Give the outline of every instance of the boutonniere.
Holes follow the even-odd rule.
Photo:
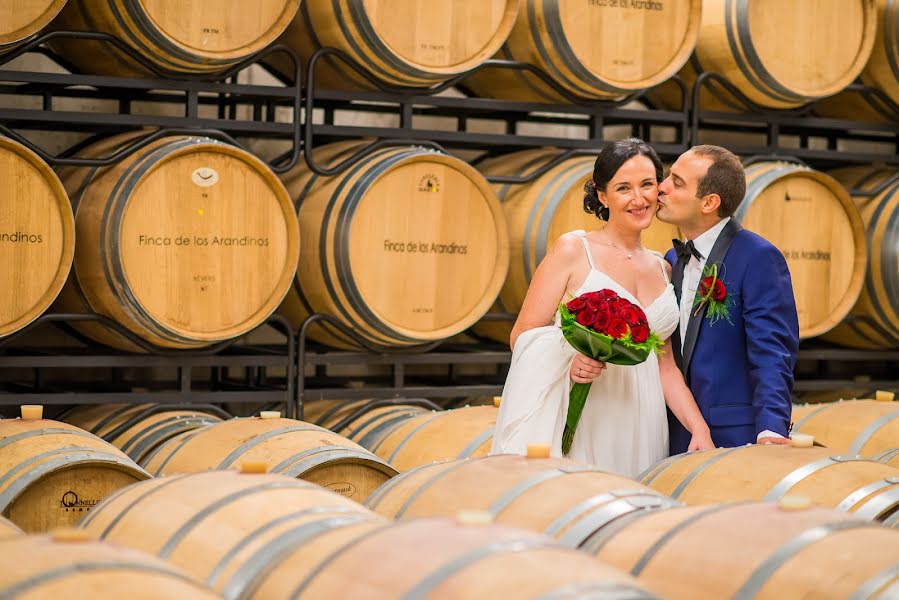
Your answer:
[[[731,323],[730,312],[732,301],[726,286],[719,272],[718,263],[703,268],[703,275],[693,303],[694,311],[693,316],[698,316],[704,307],[708,306],[706,316],[709,320],[709,325],[713,325],[723,319]]]

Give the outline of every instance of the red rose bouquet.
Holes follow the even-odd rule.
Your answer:
[[[644,362],[652,351],[658,352],[663,343],[650,329],[645,314],[640,307],[607,288],[598,291],[585,293],[560,306],[562,332],[567,341],[579,352],[596,360],[617,365],[634,365]],[[580,419],[591,384],[575,383],[571,388],[567,416],[562,441],[563,454],[568,455],[578,423]]]

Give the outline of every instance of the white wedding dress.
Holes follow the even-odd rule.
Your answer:
[[[636,476],[668,455],[668,426],[657,356],[652,353],[645,362],[634,366],[609,365],[602,375],[593,382],[568,457],[576,461],[595,465],[604,470],[631,477]],[[569,371],[576,352],[562,336],[557,312],[555,324],[525,331],[517,340],[502,397],[491,454],[524,453],[529,443],[549,443],[552,456],[561,456],[561,439],[567,413],[570,384]],[[576,295],[608,288],[643,308],[651,330],[664,340],[674,332],[679,322],[678,304],[671,284],[648,306],[642,306],[632,294],[595,266],[583,230],[569,233],[582,238],[591,269]],[[658,255],[663,276],[668,280],[663,258]]]

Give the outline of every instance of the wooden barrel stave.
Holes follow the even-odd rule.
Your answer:
[[[27,42],[36,35],[53,20],[66,3],[66,0],[32,0],[24,3],[4,2],[0,5],[0,55],[6,53]]]
[[[695,52],[679,74],[690,90],[701,72],[714,72],[722,75],[752,102],[763,107],[778,109],[794,108],[837,93],[852,83],[864,69],[874,47],[877,13],[872,0],[824,0],[794,0],[788,6],[774,0],[755,2],[732,2],[728,0],[705,0],[702,7],[702,24]],[[746,107],[722,86],[711,82],[701,94],[700,103],[706,109],[746,111]],[[680,101],[674,99],[674,86],[669,84],[660,89],[652,98],[668,106],[678,106]]]
[[[605,539],[597,551],[583,548],[599,559],[634,575],[650,589],[673,599],[705,599],[752,597],[760,598],[799,597],[814,595],[825,589],[834,597],[847,598],[862,590],[867,582],[896,563],[899,556],[899,535],[878,525],[859,521],[827,509],[813,508],[786,510],[775,504],[750,503],[694,507],[680,507],[645,513]]]
[[[644,590],[638,582],[616,570],[605,567],[575,551],[555,546],[549,539],[530,532],[499,526],[464,527],[449,519],[420,519],[379,528],[334,551],[325,558],[317,557],[315,568],[303,572],[299,577],[285,568],[273,572],[254,598],[272,597],[315,598],[346,597],[372,594],[371,589],[378,589],[377,598],[419,598],[472,600],[476,598],[505,597],[513,598],[620,597],[647,600],[655,597]],[[389,553],[392,559],[372,567],[371,557]],[[285,560],[284,567],[306,564],[298,555]]]
[[[0,595],[7,597],[30,598],[87,597],[99,600],[110,600],[127,597],[142,600],[165,598],[177,598],[187,600],[212,600],[219,597],[212,590],[188,577],[183,571],[165,562],[138,551],[85,540],[69,532],[58,532],[50,536],[18,536],[0,540],[0,551],[18,561],[16,567],[4,569],[0,573]]]
[[[486,180],[469,165],[453,157],[416,148],[401,147],[378,150],[336,177],[324,178],[313,175],[302,163],[282,177],[292,197],[300,199],[298,211],[301,233],[307,244],[300,258],[295,284],[279,311],[297,325],[313,312],[323,312],[337,318],[373,345],[408,347],[450,337],[470,326],[488,310],[500,288],[508,267],[508,235],[502,211]],[[315,160],[326,163],[345,157],[360,149],[365,142],[342,142],[315,150]],[[342,348],[358,348],[353,340],[330,327],[310,328],[310,338]],[[414,281],[406,274],[417,273]]]
[[[899,179],[889,183],[897,174],[897,169],[873,166],[841,168],[830,172],[848,191],[858,190],[866,194],[853,196],[861,214],[867,233],[869,266],[859,298],[845,320],[825,337],[828,341],[863,349],[886,349],[899,347],[899,273],[896,268],[897,260],[896,243],[899,239],[899,220],[895,219],[899,212]],[[884,188],[874,196],[869,194],[880,187]]]
[[[310,484],[283,476],[214,471],[187,475],[174,475],[133,486],[100,505],[79,526],[88,532],[107,541],[149,552],[178,566],[227,597],[248,597],[294,547],[301,547],[320,556],[328,551],[335,540],[342,541],[347,533],[357,535],[370,528],[383,526],[383,520],[350,500]]]
[[[793,407],[793,431],[814,435],[817,442],[831,449],[853,455],[872,457],[895,446],[899,437],[899,403],[881,402],[870,400],[851,400],[822,405],[807,405]]]
[[[301,0],[266,0],[255,5],[251,15],[242,10],[248,6],[238,1],[201,1],[185,5],[175,0],[129,2],[124,0],[70,0],[52,25],[55,30],[97,31],[115,36],[165,76],[178,77],[219,73],[236,65],[275,41],[292,20]],[[61,38],[50,42],[53,48],[84,71],[107,75],[140,76],[153,75],[153,71],[109,43]]]
[[[5,473],[0,484],[0,512],[26,532],[45,531],[57,526],[72,525],[106,495],[122,487],[150,476],[120,451],[101,439],[76,427],[55,421],[8,419],[0,422],[0,472]]]
[[[623,515],[670,506],[677,503],[632,480],[564,459],[530,459],[515,455],[501,455],[480,458],[440,462],[424,465],[403,473],[385,484],[373,493],[366,502],[367,507],[384,516],[398,519],[453,515],[460,510],[487,511],[496,522],[530,529],[553,536],[569,546],[576,547],[582,542]]]
[[[747,192],[734,217],[746,228],[764,237],[784,253],[790,271],[798,313],[801,338],[816,337],[837,326],[854,305],[862,289],[867,261],[867,244],[861,217],[849,197],[834,179],[825,174],[797,164],[774,162],[757,162],[746,168]],[[817,219],[809,220],[810,211],[817,215]]]
[[[676,73],[689,57],[698,39],[702,3],[695,0],[680,0],[664,2],[622,3],[593,2],[588,5],[572,5],[546,0],[529,0],[519,14],[508,40],[495,58],[531,63],[547,73],[551,80],[570,95],[590,99],[613,99],[662,83]],[[537,102],[568,102],[566,97],[526,71],[500,69],[484,69],[465,80],[464,84],[479,95]]]
[[[72,210],[65,190],[55,173],[34,153],[19,143],[0,135],[0,178],[6,183],[0,191],[0,252],[5,258],[0,264],[0,280],[8,283],[0,289],[0,338],[20,330],[39,317],[53,302],[61,290],[70,270],[75,251],[74,244],[75,229]]]
[[[429,87],[474,68],[493,55],[507,38],[519,9],[520,0],[435,0],[426,4],[410,0],[395,0],[390,3],[359,3],[343,0],[335,1],[305,0],[299,12],[280,40],[296,51],[305,65],[316,51],[323,47],[337,48],[348,54],[376,79],[389,85],[409,87]],[[316,69],[316,85],[339,89],[369,89],[375,87],[341,61],[330,58],[318,63]],[[280,57],[272,56],[271,65],[285,76],[292,77],[292,64]]]
[[[365,498],[377,487],[396,473],[393,468],[360,446],[332,432],[314,425],[289,419],[245,418],[226,421],[205,427],[172,439],[148,463],[148,469],[159,474],[194,472],[235,468],[245,461],[266,463],[271,471],[310,481],[360,501]]]
[[[290,285],[299,252],[296,218],[285,188],[263,162],[241,149],[204,137],[176,136],[159,139],[107,168],[61,168],[61,177],[75,200],[78,241],[73,272],[56,305],[67,312],[94,312],[105,315],[153,345],[172,348],[198,348],[241,335],[262,323],[277,307]],[[98,324],[77,324],[79,331],[102,343],[133,351],[142,351],[137,345]],[[79,153],[81,157],[101,157],[136,140],[140,134],[127,134],[98,142]]]
[[[869,459],[838,456],[832,450],[824,448],[798,448],[768,445],[754,445],[734,448],[711,450],[675,456],[642,477],[642,483],[685,504],[714,504],[741,500],[776,501],[788,494],[806,496],[817,505],[834,508],[870,520],[885,520],[899,508],[899,471]]]

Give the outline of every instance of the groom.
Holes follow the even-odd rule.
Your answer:
[[[798,345],[798,319],[789,271],[782,253],[765,239],[740,227],[732,218],[746,191],[745,173],[736,155],[719,146],[701,145],[681,155],[660,187],[658,218],[679,227],[688,242],[674,241],[675,246],[665,257],[673,266],[672,282],[680,304],[680,325],[672,340],[676,362],[681,369],[718,447],[731,447],[754,443],[786,443],[791,414],[791,390]],[[691,436],[669,412],[670,454],[686,453]],[[723,285],[707,293],[708,276],[715,272]]]

